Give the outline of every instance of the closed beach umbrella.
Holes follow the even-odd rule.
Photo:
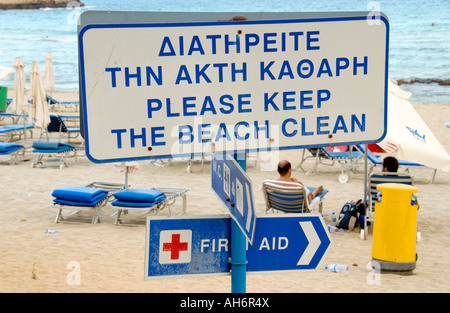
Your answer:
[[[17,57],[13,65],[15,69],[14,84],[14,91],[12,99],[11,109],[10,109],[12,113],[19,114],[23,114],[23,109],[25,101],[26,79],[24,69],[25,65],[21,57]]]
[[[388,152],[392,152],[399,159],[421,164],[436,169],[446,171],[450,171],[450,156],[408,100],[412,93],[401,90],[398,86],[393,83],[389,82],[388,107],[388,124],[386,137],[378,145]]]
[[[1,66],[0,67],[0,81],[4,79],[9,76],[12,71],[12,69],[7,67]]]
[[[45,59],[45,64],[44,83],[44,87],[45,91],[51,95],[55,88],[54,70],[53,69],[52,56],[50,52],[48,52]]]
[[[32,103],[31,109],[29,113],[32,122],[36,127],[41,128],[46,128],[50,121],[50,118],[47,104],[45,101],[45,92],[41,75],[41,71],[37,62],[35,61],[31,63],[30,74],[30,84],[31,82],[30,91]]]

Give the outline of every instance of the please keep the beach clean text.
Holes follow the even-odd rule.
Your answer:
[[[295,79],[324,78],[340,77],[344,72],[353,75],[366,75],[369,69],[369,60],[367,56],[337,57],[333,59],[323,58],[317,62],[307,58],[300,58],[304,52],[320,50],[320,31],[297,31],[285,33],[244,34],[236,36],[213,34],[202,37],[196,35],[188,37],[183,36],[173,37],[165,36],[161,42],[157,60],[184,57],[187,62],[192,56],[200,61],[202,56],[223,54],[228,55],[235,55],[236,62],[199,63],[181,64],[174,70],[165,71],[163,65],[151,64],[144,64],[137,66],[106,67],[104,71],[110,74],[110,87],[150,87],[154,85],[170,85],[174,86],[201,85],[208,89],[208,84],[230,82],[237,84],[249,82],[251,77],[262,82],[284,81]],[[332,92],[328,89],[302,89],[300,84],[298,89],[292,90],[266,92],[262,90],[234,94],[226,92],[213,95],[203,95],[191,94],[180,97],[152,97],[151,92],[143,105],[146,109],[148,119],[160,121],[166,119],[188,117],[226,116],[233,113],[241,114],[243,119],[230,127],[224,121],[216,125],[215,136],[211,138],[213,124],[209,123],[202,123],[194,130],[191,124],[178,125],[177,135],[180,144],[189,144],[193,142],[217,142],[222,139],[247,140],[251,135],[255,140],[260,136],[269,137],[270,120],[261,120],[249,121],[253,113],[261,110],[265,112],[290,111],[304,112],[283,120],[280,125],[283,136],[311,136],[317,134],[333,134],[339,132],[365,131],[365,114],[359,115],[353,114],[349,116],[339,115],[333,120],[328,116],[318,116],[314,122],[307,123],[307,111],[333,105]],[[112,129],[111,133],[116,136],[117,147],[121,148],[124,142],[124,136],[131,136],[131,145],[141,144],[145,147],[150,140],[152,146],[166,145],[165,127],[161,125],[139,129]],[[239,54],[251,54],[258,46],[269,58],[259,61],[256,67],[245,62],[239,62]],[[282,60],[270,60],[270,54],[288,51],[298,52],[299,57],[298,61]],[[262,101],[254,101],[256,93],[262,93]]]

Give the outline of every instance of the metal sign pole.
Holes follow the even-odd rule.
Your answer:
[[[231,293],[246,293],[246,265],[247,261],[246,254],[246,245],[247,239],[237,223],[234,219],[231,219],[231,258],[230,262],[231,266]],[[235,159],[245,172],[246,170],[246,153],[242,154],[234,154]]]

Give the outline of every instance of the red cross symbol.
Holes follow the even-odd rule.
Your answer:
[[[188,243],[186,242],[180,242],[180,234],[172,234],[172,242],[170,243],[164,243],[163,246],[163,251],[170,251],[171,253],[171,260],[174,260],[179,259],[179,252],[182,251],[187,251],[188,247]]]

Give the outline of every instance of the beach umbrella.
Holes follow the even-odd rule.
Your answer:
[[[7,67],[1,66],[0,67],[0,81],[4,79],[10,75],[10,73],[14,70],[12,69]]]
[[[33,124],[39,128],[46,128],[50,121],[50,118],[47,104],[45,101],[45,92],[41,75],[41,71],[37,62],[33,61],[31,65],[30,72],[30,91],[32,104],[31,105],[31,110],[29,110],[29,115]]]
[[[44,82],[44,87],[45,91],[51,95],[55,88],[55,83],[53,67],[52,56],[50,52],[48,52],[45,59],[45,63]]]
[[[409,101],[411,93],[404,91],[394,83],[389,82],[388,105],[388,121],[386,138],[377,144],[387,152],[392,153],[399,159],[421,164],[436,169],[446,171],[450,171],[450,156],[417,112]]]
[[[17,114],[23,114],[23,108],[25,101],[26,79],[24,69],[25,65],[21,57],[17,57],[13,65],[15,69],[14,84],[14,91],[12,99],[11,108],[11,112]]]

